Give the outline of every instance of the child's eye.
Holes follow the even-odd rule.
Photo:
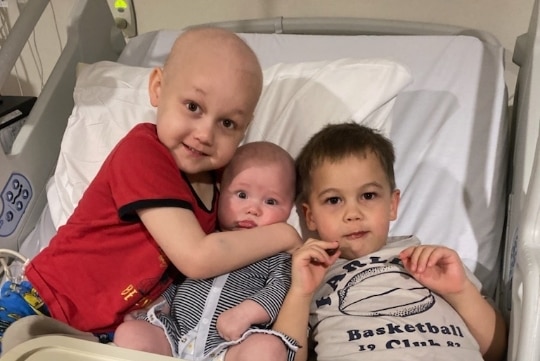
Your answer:
[[[222,124],[225,128],[230,129],[234,129],[235,127],[235,122],[229,119],[224,119],[223,121],[222,119]]]
[[[325,199],[324,203],[330,204],[333,205],[339,204],[341,201],[342,200],[338,197],[330,197],[326,199]]]
[[[376,198],[377,196],[378,195],[374,192],[368,192],[363,194],[362,193],[362,198],[366,200],[372,200]]]
[[[265,203],[269,205],[277,205],[278,203],[278,201],[274,199],[267,199]]]
[[[247,193],[243,191],[241,191],[237,192],[237,194],[238,198],[245,199],[247,199]]]
[[[198,112],[200,108],[198,104],[194,102],[188,102],[186,105],[186,107],[189,111],[194,112]]]

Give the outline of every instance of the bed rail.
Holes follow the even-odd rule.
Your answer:
[[[6,191],[15,184],[22,187],[28,197],[14,227],[10,225],[6,212],[0,213],[0,248],[18,249],[25,237],[34,227],[46,203],[46,184],[53,172],[57,161],[62,135],[73,107],[73,92],[76,76],[76,65],[80,62],[90,63],[101,60],[116,60],[125,44],[124,36],[116,26],[106,1],[86,0],[78,0],[73,9],[72,20],[68,27],[68,40],[40,95],[15,140],[10,155],[0,151],[0,190]],[[18,55],[17,50],[22,48],[26,42],[24,35],[31,33],[31,28],[40,18],[35,16],[48,1],[44,0],[38,1],[32,0],[20,16],[23,25],[14,27],[6,42],[8,49],[4,46],[0,51],[0,58],[12,62],[13,56]],[[8,205],[3,203],[3,210],[7,211]]]
[[[24,10],[17,19],[14,25],[11,33],[2,46],[0,52],[0,63],[2,66],[0,69],[0,86],[3,85],[17,61],[20,53],[21,53],[35,26],[39,20],[42,14],[49,2],[49,0],[35,0],[28,3]]]
[[[540,97],[540,47],[539,0],[535,0],[528,32],[517,38],[513,61],[520,66],[514,104],[515,138],[511,201],[509,216],[508,237],[505,264],[503,279],[512,286],[511,303],[507,310],[510,314],[510,334],[508,360],[533,361],[540,360],[540,345],[537,340],[540,335],[540,148],[539,140],[540,106],[537,101]]]
[[[339,17],[315,17],[311,18],[289,17],[273,17],[275,18],[256,19],[220,22],[210,24],[239,32],[275,33],[296,34],[359,35],[465,35],[477,37],[485,43],[500,46],[499,40],[488,32],[457,26],[420,22],[379,19],[371,19]]]

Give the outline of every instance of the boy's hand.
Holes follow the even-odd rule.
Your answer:
[[[338,248],[338,242],[327,242],[315,239],[308,239],[304,244],[293,253],[292,258],[292,278],[291,289],[303,295],[312,295],[321,283],[328,268],[339,258],[340,252]]]
[[[406,270],[421,284],[442,296],[459,293],[463,291],[468,280],[460,258],[454,250],[441,246],[424,245],[410,247],[402,251],[399,256]]]

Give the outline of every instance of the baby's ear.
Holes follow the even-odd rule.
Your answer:
[[[153,69],[149,77],[149,83],[148,88],[151,106],[157,107],[159,102],[160,92],[161,94],[162,82],[163,73],[163,69],[158,67]]]

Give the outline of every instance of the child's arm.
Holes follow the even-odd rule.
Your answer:
[[[482,295],[466,275],[463,264],[456,252],[448,248],[440,246],[419,246],[407,248],[401,252],[400,257],[406,269],[422,284],[442,296],[460,315],[479,344],[481,352],[485,360],[495,361],[503,359],[506,353],[507,339],[506,325],[502,316]]]
[[[216,327],[221,338],[230,341],[239,339],[251,325],[264,324],[268,323],[270,320],[270,316],[262,306],[253,300],[248,299],[235,306],[221,313],[218,318],[216,323]]]
[[[336,261],[339,256],[340,252],[335,252],[331,257],[325,250],[337,249],[338,242],[326,242],[318,240],[310,239],[303,246],[293,253],[292,264],[292,282],[281,309],[275,322],[272,328],[286,335],[298,342],[299,348],[295,356],[295,361],[305,361],[308,357],[308,325],[311,301],[316,290],[322,281],[327,269]]]
[[[237,305],[221,313],[217,320],[216,326],[221,337],[226,340],[234,340],[238,339],[253,325],[258,325],[267,328],[274,322],[280,309],[291,282],[291,256],[284,253],[280,253],[274,256],[269,257],[257,263],[252,266],[230,274],[228,281],[231,280],[230,285],[230,292],[234,292],[239,289],[246,289],[250,290],[249,296],[243,301]],[[254,280],[253,285],[257,284],[257,277],[261,283],[263,279],[265,283],[258,286],[246,286],[245,283]],[[243,283],[234,282],[231,277],[239,276]]]
[[[220,232],[205,234],[194,215],[190,210],[172,207],[140,209],[138,214],[143,224],[174,265],[186,276],[192,278],[207,278],[226,273],[262,259],[283,251],[289,251],[298,247],[302,244],[301,238],[293,227],[285,223],[280,223],[238,231]]]

